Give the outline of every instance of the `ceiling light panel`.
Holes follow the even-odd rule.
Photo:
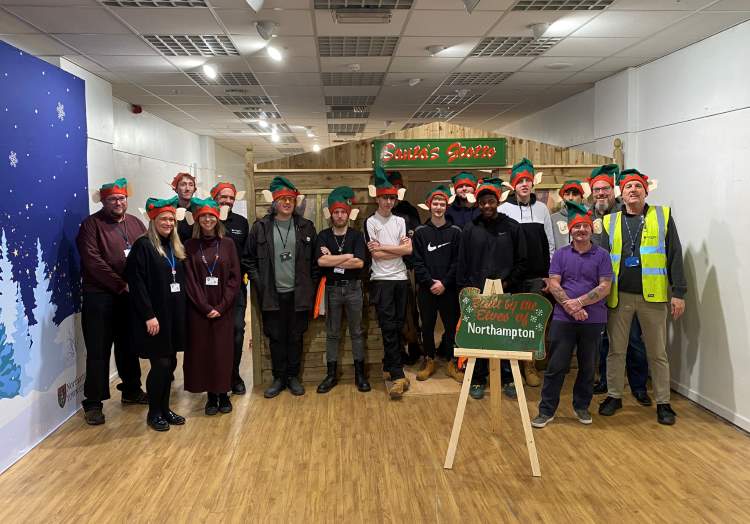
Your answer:
[[[272,103],[270,98],[266,96],[215,96],[216,100],[223,105],[269,105]]]
[[[457,94],[450,94],[448,95],[433,95],[424,103],[428,105],[440,105],[463,106],[471,104],[477,101],[480,97],[480,95],[470,95],[461,97]]]
[[[605,9],[614,3],[614,0],[519,0],[512,8],[513,11],[578,11],[587,10],[596,11]]]
[[[493,73],[452,73],[448,78],[443,85],[445,86],[460,85],[498,85],[508,78],[513,73],[509,72],[497,72]]]
[[[375,96],[345,96],[325,96],[325,105],[330,106],[367,106],[372,105],[375,101]]]
[[[325,72],[320,74],[324,86],[373,86],[382,85],[384,79],[385,73],[375,73],[371,72],[359,73],[337,73]]]
[[[106,6],[117,7],[172,7],[190,8],[191,7],[207,7],[205,0],[103,0],[101,3]]]
[[[199,85],[260,85],[257,79],[252,73],[246,72],[239,72],[217,73],[217,77],[214,79],[209,78],[208,76],[201,72],[188,72],[187,75]]]
[[[277,141],[272,140],[271,136],[262,136],[267,142],[277,144],[299,144],[297,138],[292,135],[279,135]],[[249,124],[250,127],[253,127],[253,124]],[[263,131],[264,133],[267,131]]]
[[[322,37],[318,37],[318,46],[320,57],[371,57],[392,56],[398,43],[400,37],[388,36],[379,37],[351,36],[326,36]]]
[[[526,37],[496,37],[492,38],[483,38],[477,46],[471,51],[470,56],[475,57],[523,57],[538,56],[549,50],[563,38],[555,37],[544,37],[540,38]]]
[[[327,119],[358,119],[369,118],[369,111],[340,110],[327,111]]]
[[[231,42],[230,38],[224,35],[143,35],[143,37],[161,53],[166,56],[238,56],[240,53]]]
[[[332,124],[328,123],[328,132],[340,135],[353,135],[363,133],[365,128],[365,124],[357,124],[345,123],[347,124],[340,123]]]
[[[314,0],[314,9],[331,9],[354,8],[369,8],[392,9],[410,9],[413,4],[413,0]]]
[[[444,110],[437,108],[435,109],[422,110],[415,112],[412,116],[412,118],[435,119],[446,119],[451,118],[456,115],[459,111]]]
[[[280,113],[273,111],[244,111],[240,112],[234,112],[234,115],[241,119],[280,119],[281,117]]]

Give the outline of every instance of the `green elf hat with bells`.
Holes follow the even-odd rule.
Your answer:
[[[280,198],[287,196],[296,198],[295,207],[299,206],[305,198],[305,196],[301,194],[291,181],[284,177],[276,176],[271,182],[268,190],[263,190],[262,194],[267,202],[270,203],[274,202]]]
[[[424,203],[419,203],[418,206],[419,208],[430,211],[431,201],[436,197],[441,197],[446,200],[446,205],[452,201],[455,195],[452,195],[450,190],[446,186],[441,184],[437,186],[428,192]]]
[[[522,180],[527,179],[531,181],[533,185],[537,185],[541,182],[543,173],[542,172],[536,173],[533,164],[527,158],[523,158],[521,161],[513,165],[510,172],[510,187],[514,189]]]
[[[181,220],[184,218],[185,208],[178,208],[179,200],[177,196],[166,199],[160,199],[152,197],[148,198],[145,206],[145,210],[141,210],[149,220],[154,220],[159,215],[165,212],[169,212],[175,215],[176,220]]]
[[[206,199],[202,199],[197,197],[192,197],[190,204],[190,209],[185,214],[185,219],[189,225],[193,225],[194,221],[198,219],[201,215],[210,214],[221,220],[226,220],[228,215],[229,207],[224,205],[220,207],[216,201],[210,198]]]
[[[641,173],[636,169],[626,169],[619,173],[617,180],[616,193],[621,194],[624,187],[628,182],[635,181],[639,182],[644,188],[647,194],[656,189],[658,184],[657,180],[651,179],[646,175]]]
[[[590,225],[594,233],[600,234],[603,229],[602,223],[600,219],[593,220],[593,214],[591,210],[587,209],[585,205],[570,201],[569,201],[564,203],[568,213],[567,223],[561,222],[558,223],[558,227],[562,234],[568,234],[576,224],[582,223],[586,223]]]
[[[588,182],[591,187],[598,181],[604,181],[614,188],[615,186],[615,179],[619,174],[619,166],[616,164],[606,164],[593,169],[589,178]]]
[[[455,195],[457,188],[464,186],[471,186],[476,191],[478,180],[474,174],[466,171],[461,171],[451,177],[451,194]],[[466,193],[466,200],[472,204],[476,202],[476,198],[474,193]],[[450,202],[453,203],[453,197]]]
[[[111,195],[122,195],[127,197],[130,193],[127,180],[124,178],[119,178],[113,182],[104,184],[97,190],[91,193],[92,200],[96,203],[98,203],[104,200]]]
[[[499,203],[505,201],[508,195],[509,191],[503,191],[503,186],[504,182],[499,178],[485,178],[479,182],[476,193],[477,200],[485,193],[489,192],[496,196]]]
[[[381,167],[376,167],[373,179],[374,184],[368,186],[368,192],[371,197],[390,195],[395,195],[398,200],[403,200],[406,190],[401,183],[399,188],[395,187],[392,182]],[[401,175],[398,173],[398,177],[393,179],[398,183],[402,180]]]
[[[352,207],[354,200],[354,192],[350,186],[339,186],[330,193],[327,199],[327,206],[323,208],[323,212],[326,219],[330,218],[333,211],[337,209],[342,209],[347,212],[350,220],[356,220],[360,210]]]

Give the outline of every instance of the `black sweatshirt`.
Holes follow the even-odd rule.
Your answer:
[[[417,227],[412,240],[413,246],[412,258],[414,266],[415,279],[418,284],[429,287],[433,284],[433,280],[440,280],[445,287],[455,287],[456,281],[456,270],[462,232],[461,228],[448,222],[442,226],[436,227],[429,219],[426,223]]]

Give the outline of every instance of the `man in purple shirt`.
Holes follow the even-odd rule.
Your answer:
[[[577,419],[584,424],[590,424],[592,419],[588,409],[592,399],[595,370],[595,356],[598,349],[600,335],[607,322],[607,311],[604,301],[609,294],[613,272],[607,251],[592,243],[593,224],[590,211],[580,204],[568,201],[568,227],[573,243],[556,251],[551,261],[547,288],[556,300],[550,331],[550,358],[545,372],[538,415],[532,422],[532,426],[542,428],[553,419],[559,403],[561,389],[568,370],[573,350],[577,347],[578,372],[573,391],[573,406]]]
[[[83,283],[82,328],[87,352],[83,407],[86,422],[91,425],[104,424],[103,400],[109,399],[109,367],[111,351],[114,343],[115,362],[121,382],[116,388],[122,392],[122,404],[148,404],[148,398],[141,388],[141,371],[137,353],[131,350],[127,342],[128,288],[124,275],[127,256],[133,243],[146,232],[142,222],[134,216],[126,213],[128,192],[126,179],[122,178],[100,187],[99,194],[103,209],[88,217],[82,222],[76,242],[81,259]]]

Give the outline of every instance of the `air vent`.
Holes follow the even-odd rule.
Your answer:
[[[384,79],[385,73],[374,73],[370,72],[364,73],[337,73],[325,72],[320,74],[324,86],[354,86],[377,85],[382,85]]]
[[[232,56],[240,54],[227,36],[223,35],[143,35],[143,37],[161,53],[166,56]]]
[[[410,9],[413,4],[413,0],[314,0],[314,9],[325,9],[358,8],[363,8],[402,9]]]
[[[188,72],[187,75],[199,85],[230,85],[241,86],[245,85],[250,86],[259,85],[259,83],[255,76],[251,73],[240,72],[218,73],[216,79],[211,79],[201,72]]]
[[[357,106],[339,105],[329,107],[331,112],[335,112],[339,111],[344,112],[349,112],[364,113],[369,112],[369,106]]]
[[[561,41],[561,38],[553,37],[544,37],[540,38],[528,37],[498,37],[494,38],[483,38],[477,46],[471,51],[470,56],[475,57],[490,57],[503,56],[514,57],[539,56]]]
[[[327,119],[356,119],[369,118],[369,111],[340,110],[327,111]]]
[[[330,106],[371,106],[375,101],[375,96],[325,96],[325,105]]]
[[[243,111],[241,112],[234,112],[234,115],[241,119],[259,119],[263,118],[268,119],[280,119],[281,117],[279,113],[274,111]]]
[[[278,141],[274,142],[269,135],[263,137],[267,142],[278,145],[279,144],[299,144],[297,138],[291,135],[287,136],[281,135],[278,137]]]
[[[560,11],[603,10],[613,4],[615,0],[520,0],[512,8],[513,11]]]
[[[412,116],[412,118],[435,119],[448,119],[453,117],[459,112],[454,110],[445,110],[438,108],[434,109],[421,110],[416,112]]]
[[[394,36],[380,37],[336,36],[330,37],[318,37],[318,46],[320,57],[371,57],[392,56],[400,38]]]
[[[302,148],[277,148],[277,149],[281,154],[289,156],[292,155],[304,154],[305,150]]]
[[[448,78],[443,85],[445,86],[458,85],[498,85],[508,78],[513,73],[507,72],[498,72],[494,73],[452,73]]]
[[[453,94],[449,95],[433,95],[424,103],[428,105],[446,105],[465,106],[473,103],[479,99],[481,95],[470,95],[462,97],[457,94]]]
[[[117,7],[162,7],[179,7],[183,8],[200,7],[207,7],[205,0],[103,0],[101,3],[106,6]]]
[[[355,135],[364,132],[365,124],[332,124],[328,123],[328,132],[333,133],[339,135]]]
[[[216,100],[223,105],[269,105],[272,103],[270,98],[266,96],[215,96]]]

